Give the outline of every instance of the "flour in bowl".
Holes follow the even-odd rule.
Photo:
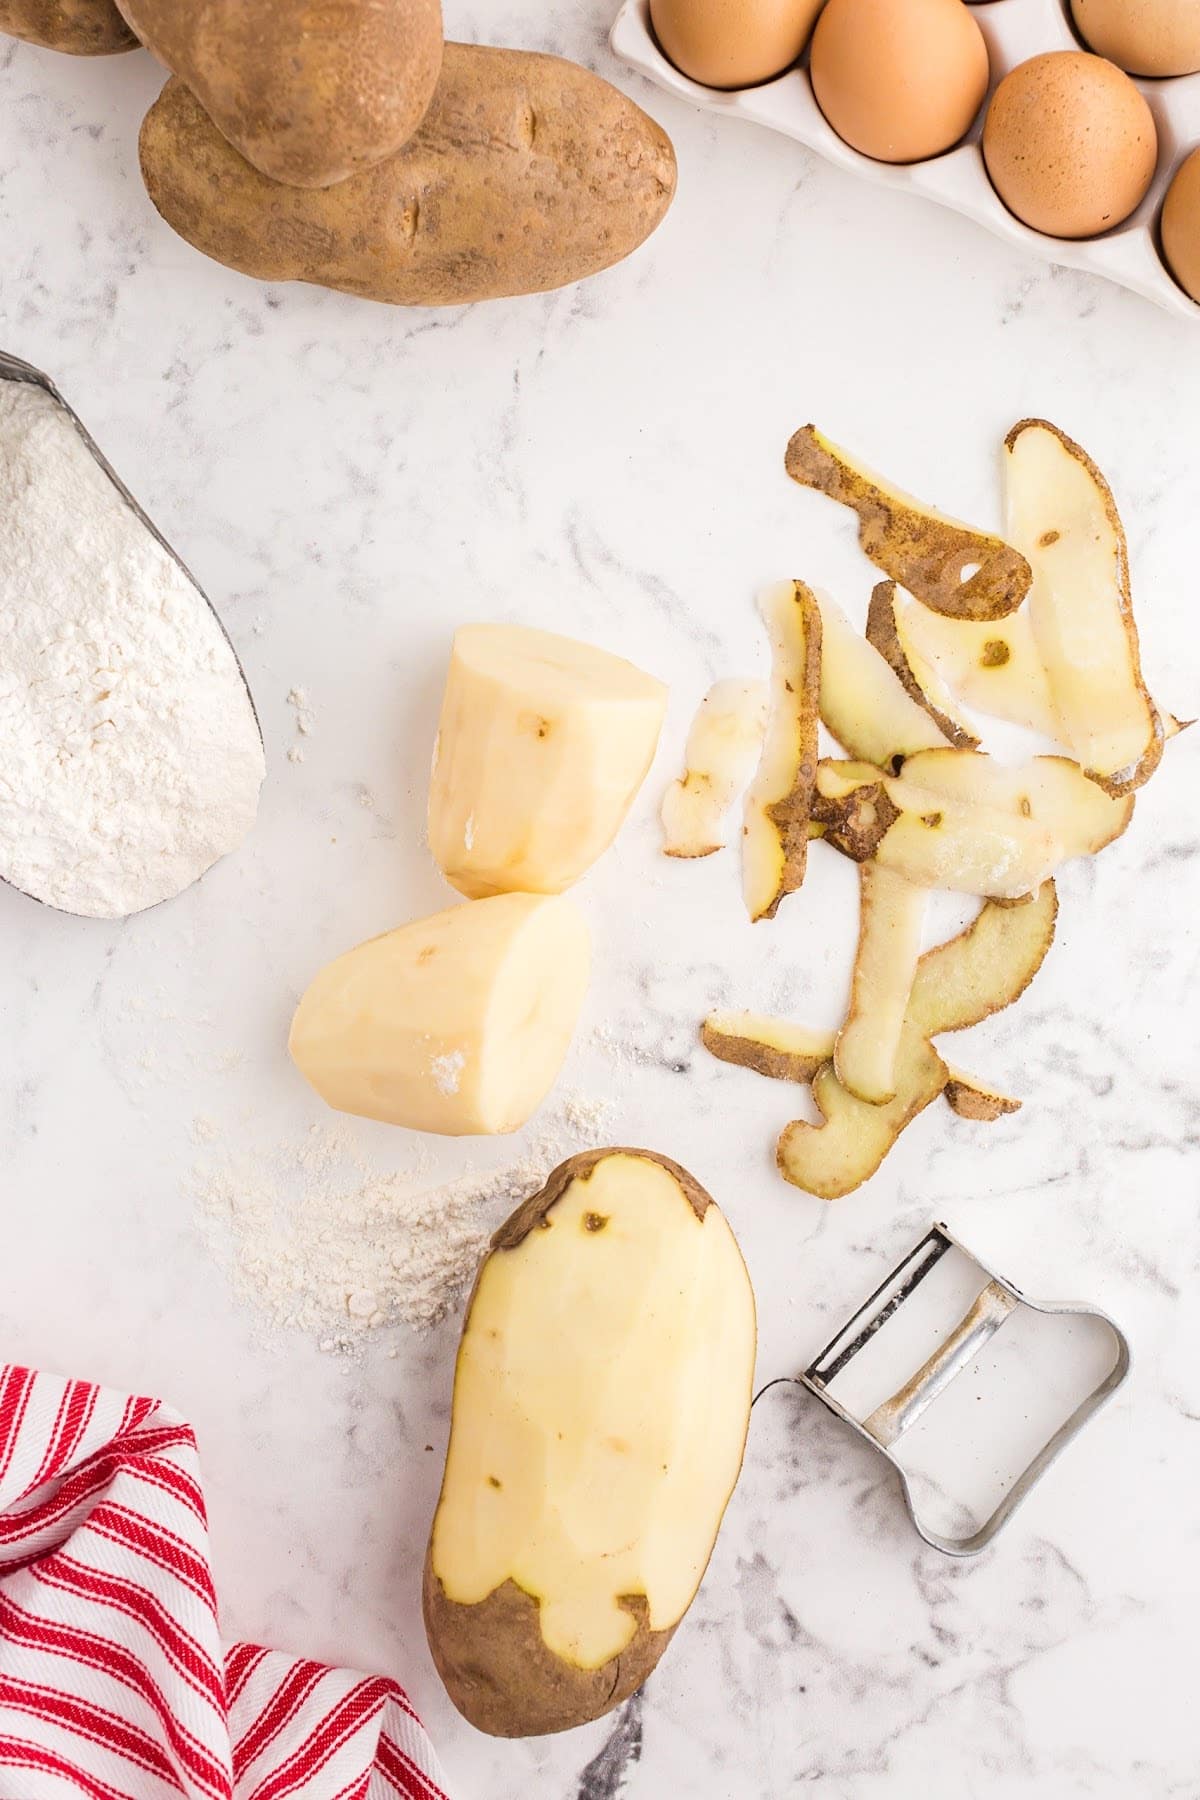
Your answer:
[[[265,767],[262,742],[249,694],[231,646],[203,595],[132,510],[94,459],[69,415],[43,388],[0,379],[0,877],[44,902],[72,913],[104,918],[123,917],[176,895],[245,838],[254,820]]]

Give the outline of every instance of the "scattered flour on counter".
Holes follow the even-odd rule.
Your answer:
[[[426,1330],[446,1316],[473,1277],[491,1233],[516,1204],[539,1188],[552,1167],[574,1152],[601,1143],[609,1110],[606,1101],[567,1094],[523,1137],[519,1159],[489,1170],[470,1167],[456,1179],[431,1187],[432,1155],[422,1148],[403,1166],[379,1171],[362,1153],[353,1125],[314,1126],[301,1141],[205,1165],[195,1171],[194,1188],[199,1235],[229,1276],[237,1296],[253,1304],[270,1332],[304,1331],[330,1354],[360,1355],[370,1333],[399,1323]]]
[[[0,379],[0,874],[31,895],[72,913],[101,918],[124,917],[178,894],[245,838],[255,818],[266,763],[253,707],[232,647],[203,595],[132,510],[94,459],[69,414],[38,386]]]

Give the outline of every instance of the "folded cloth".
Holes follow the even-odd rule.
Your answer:
[[[245,1643],[221,1647],[195,1436],[183,1418],[159,1402],[0,1363],[0,1800],[179,1800],[446,1800],[446,1785],[427,1736],[404,1690],[391,1680],[338,1670]]]

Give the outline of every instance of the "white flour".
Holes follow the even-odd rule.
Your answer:
[[[254,820],[264,769],[262,741],[234,654],[205,599],[131,511],[94,461],[67,414],[39,387],[0,379],[0,876],[50,905],[92,917],[123,917],[179,893],[245,837]]]
[[[565,1096],[532,1135],[524,1137],[518,1159],[488,1170],[473,1169],[441,1186],[430,1186],[430,1152],[418,1150],[408,1165],[381,1173],[361,1155],[352,1125],[314,1126],[300,1143],[208,1164],[196,1172],[197,1216],[201,1237],[229,1276],[237,1296],[252,1303],[271,1331],[304,1330],[327,1352],[354,1355],[370,1332],[392,1324],[427,1329],[446,1315],[474,1276],[491,1232],[521,1200],[539,1189],[552,1167],[574,1152],[602,1141],[608,1104],[585,1096]],[[213,1139],[212,1120],[197,1118],[193,1138],[207,1145]]]

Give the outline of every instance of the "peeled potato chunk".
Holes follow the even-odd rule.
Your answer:
[[[417,1130],[450,1135],[508,1133],[523,1125],[544,1099],[559,1074],[585,994],[590,960],[588,929],[573,903],[561,898],[516,893],[470,902],[371,939],[326,965],[306,991],[293,1019],[288,1049],[301,1072],[330,1107]]]
[[[703,700],[690,729],[686,745],[684,777],[671,783],[662,800],[661,815],[665,836],[664,853],[675,858],[702,858],[725,847],[724,820],[736,796],[746,786],[761,749],[768,717],[769,693],[765,682],[727,678],[714,684]]]
[[[855,630],[839,607],[825,594],[818,596],[822,625],[820,712],[823,723],[849,756],[886,768],[895,760],[924,748],[944,746],[948,738],[930,713],[913,699],[879,650]]]
[[[1065,859],[1097,853],[1123,833],[1133,813],[1134,796],[1112,796],[1085,775],[1079,764],[1066,757],[1041,756],[1019,765],[1005,765],[982,753],[950,749],[916,753],[902,765],[901,776],[921,788],[955,800],[1008,810],[1046,829],[1055,838]]]
[[[1025,552],[1033,572],[1029,609],[1032,629],[1061,725],[1061,740],[1090,776],[1113,794],[1127,793],[1144,783],[1158,766],[1164,743],[1164,725],[1143,681],[1130,592],[1127,546],[1114,498],[1103,476],[1082,449],[1061,431],[1043,420],[1029,419],[1012,428],[1005,445],[1007,527],[1013,542]]]
[[[758,767],[745,799],[743,834],[743,881],[745,901],[752,922],[774,917],[783,898],[798,889],[804,878],[818,750],[819,696],[821,657],[821,618],[814,595],[801,581],[775,584],[761,596],[760,609],[772,643],[772,672],[768,720]]]
[[[792,479],[849,507],[858,515],[860,547],[876,566],[935,611],[960,619],[996,619],[1014,611],[1031,585],[1029,564],[1018,550],[994,535],[980,532],[949,518],[885,483],[809,425],[794,434],[786,450],[785,467]]]
[[[946,619],[892,588],[890,611],[895,645],[914,682],[935,709],[954,709],[957,702],[982,714],[1018,725],[1057,742],[1062,728],[1034,636],[1028,606],[1000,620],[981,623]]]
[[[838,1080],[854,1097],[878,1107],[896,1096],[896,1064],[910,993],[918,958],[928,892],[870,861],[860,865],[860,924],[848,1015],[837,1037],[833,1061]]]
[[[663,684],[613,654],[556,634],[519,626],[472,624],[456,631],[441,714],[430,787],[428,826],[431,853],[452,885],[471,898],[510,892],[559,893],[577,880],[613,841],[652,762],[665,714],[667,692]]]
[[[456,1364],[449,1447],[424,1573],[424,1616],[432,1656],[453,1702],[476,1728],[505,1738],[560,1731],[601,1716],[625,1700],[653,1670],[699,1587],[742,1462],[749,1420],[756,1349],[755,1307],[749,1277],[730,1227],[710,1196],[681,1167],[649,1151],[604,1148],[569,1160],[496,1233],[469,1302]]]

